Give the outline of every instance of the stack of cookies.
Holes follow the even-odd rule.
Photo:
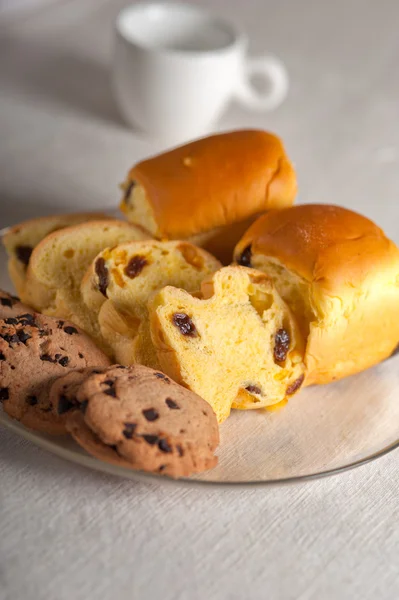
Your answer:
[[[104,461],[176,477],[186,476],[215,466],[219,424],[227,419],[232,409],[270,409],[284,404],[305,385],[325,383],[356,373],[388,357],[399,343],[399,323],[395,317],[399,296],[399,250],[372,221],[344,208],[326,205],[293,205],[296,193],[296,175],[279,138],[263,131],[240,131],[208,137],[139,163],[131,169],[123,186],[122,210],[129,221],[111,219],[101,214],[81,214],[32,220],[12,228],[3,239],[9,256],[9,272],[22,301],[3,293],[0,299],[0,396],[5,411],[28,427],[52,434],[70,434],[85,450]]]

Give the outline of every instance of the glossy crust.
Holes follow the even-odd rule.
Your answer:
[[[306,383],[325,383],[358,372],[375,364],[389,356],[399,342],[399,320],[397,316],[399,301],[399,249],[385,236],[383,231],[367,218],[342,207],[323,205],[301,205],[280,211],[272,211],[258,219],[249,229],[236,247],[235,256],[237,261],[264,271],[273,277],[280,292],[297,315],[303,330],[308,336],[305,360],[307,369]]]
[[[129,183],[134,182],[144,189],[152,218],[147,218],[141,224],[157,237],[171,239],[184,239],[220,228],[243,222],[271,208],[281,208],[292,205],[297,189],[295,172],[285,152],[282,142],[277,136],[258,130],[243,130],[206,137],[141,162],[132,168],[124,187],[129,191]],[[126,194],[121,208],[134,223],[137,212],[135,189]]]

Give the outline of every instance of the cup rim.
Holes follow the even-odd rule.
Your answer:
[[[246,36],[229,20],[219,16],[206,8],[181,2],[164,2],[161,0],[154,0],[149,2],[141,2],[127,5],[118,13],[115,23],[116,32],[125,42],[131,46],[139,48],[153,54],[190,59],[194,57],[198,58],[226,54],[239,46],[246,44]],[[156,7],[168,10],[172,10],[176,8],[208,18],[230,34],[232,41],[220,47],[211,49],[205,48],[202,50],[182,50],[178,49],[146,44],[139,40],[126,36],[123,30],[122,22],[128,14],[145,10],[150,10]]]

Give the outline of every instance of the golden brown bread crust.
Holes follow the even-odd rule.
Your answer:
[[[183,239],[217,228],[243,221],[270,208],[282,208],[293,204],[297,188],[295,172],[285,152],[282,142],[277,136],[260,130],[242,130],[203,138],[141,162],[134,166],[129,173],[129,180],[137,182],[143,187],[151,206],[157,230],[150,232],[158,238]]]
[[[323,205],[301,205],[280,211],[271,211],[260,218],[251,226],[237,246],[235,252],[237,262],[265,271],[273,277],[280,292],[297,315],[304,333],[308,336],[305,360],[307,368],[306,383],[325,383],[360,371],[388,357],[399,342],[399,320],[397,316],[399,303],[399,251],[395,244],[387,238],[382,230],[367,218],[342,207]]]

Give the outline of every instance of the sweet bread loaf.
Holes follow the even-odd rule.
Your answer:
[[[31,254],[39,242],[51,233],[57,230],[89,221],[107,219],[108,217],[101,213],[77,213],[75,214],[68,214],[49,216],[31,219],[18,224],[10,228],[4,236],[2,240],[8,255],[8,268],[11,279],[18,294],[23,294],[26,274]]]
[[[169,151],[139,163],[131,169],[123,186],[124,192],[121,208],[131,223],[137,223],[158,239],[186,239],[205,248],[225,263],[231,262],[234,246],[251,222],[261,213],[271,208],[280,208],[292,205],[296,192],[296,176],[279,137],[266,132],[255,130],[242,130],[207,137]]]
[[[39,243],[32,253],[27,273],[24,293],[21,298],[40,312],[48,315],[67,318],[74,322],[92,336],[97,332],[98,327],[96,318],[86,308],[81,298],[80,287],[83,276],[93,259],[104,247],[111,246],[130,240],[139,240],[147,237],[140,228],[126,222],[108,219],[101,221],[94,221],[62,229],[51,234]]]
[[[290,310],[277,292],[270,278],[259,272],[237,266],[229,266],[221,269],[204,281],[201,286],[202,298],[194,297],[185,291],[169,286],[160,291],[149,303],[152,340],[156,348],[162,370],[177,382],[194,391],[210,403],[220,423],[229,416],[230,408],[255,409],[276,404],[293,395],[300,387],[304,378],[303,349],[301,337]]]
[[[272,277],[277,288],[296,316],[306,341],[305,363],[307,372],[306,384],[326,383],[366,369],[389,356],[399,342],[399,251],[395,244],[386,237],[383,231],[367,218],[342,207],[323,205],[299,205],[279,211],[270,211],[253,224],[236,247],[235,256],[237,263],[263,271]]]
[[[222,266],[212,255],[190,243],[177,241],[163,242],[152,240],[125,243],[110,249],[103,250],[94,260],[84,278],[81,287],[82,297],[91,313],[97,315],[100,332],[102,337],[112,349],[114,358],[118,362],[125,365],[139,363],[159,369],[159,363],[151,339],[147,303],[150,296],[156,291],[167,285],[172,285],[192,291],[198,291],[204,278]]]

